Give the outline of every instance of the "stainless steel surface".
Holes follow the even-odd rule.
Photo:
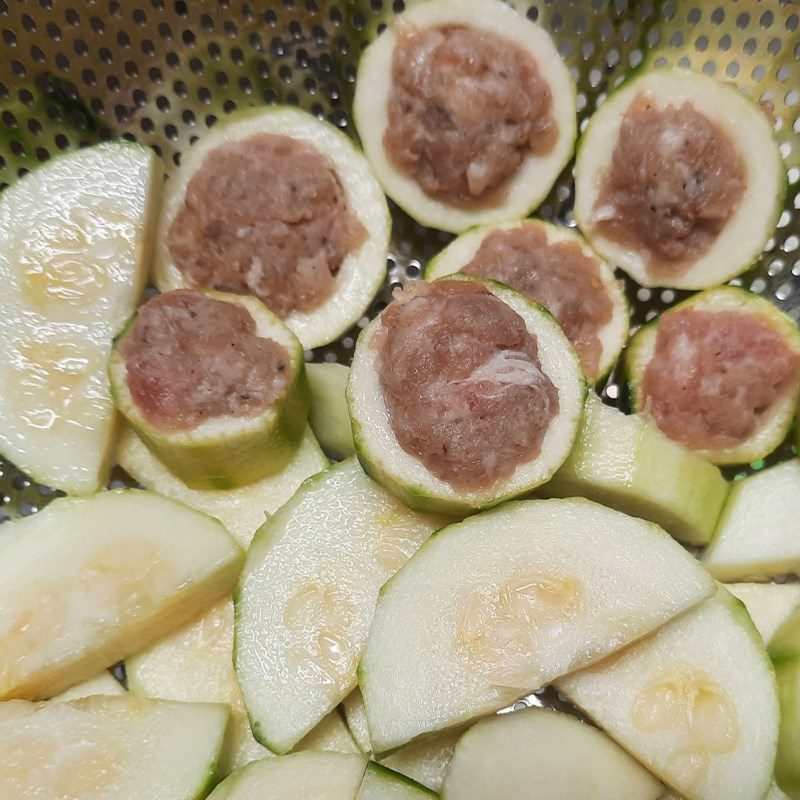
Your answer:
[[[399,0],[33,0],[0,0],[0,189],[31,167],[64,150],[119,134],[149,144],[163,157],[167,171],[173,170],[188,147],[219,119],[238,109],[266,103],[294,103],[355,136],[350,111],[359,52],[387,17],[404,6]],[[665,64],[686,66],[732,81],[756,99],[772,103],[790,190],[779,226],[756,267],[735,282],[773,301],[798,320],[800,311],[800,4],[792,0],[734,1],[545,0],[534,3],[516,0],[515,7],[550,30],[578,85],[578,113],[582,127],[611,90],[636,67]],[[452,238],[447,234],[423,228],[393,207],[394,227],[385,285],[369,314],[380,311],[396,286],[419,277],[422,264]],[[37,511],[54,493],[31,482],[10,464],[0,461],[0,520]],[[681,293],[638,288],[628,280],[634,323],[643,322],[681,298]],[[573,226],[571,165],[563,174],[537,215]],[[312,353],[314,359],[350,363],[358,325],[334,344]],[[604,391],[607,402],[616,403],[620,390],[613,375]],[[769,458],[769,463],[792,454],[788,443]]]

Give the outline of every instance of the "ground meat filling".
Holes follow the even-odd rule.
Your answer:
[[[257,297],[282,318],[294,311],[306,312],[314,309],[332,295],[335,276],[347,255],[357,249],[367,236],[364,227],[349,207],[333,163],[312,145],[282,135],[260,134],[213,149],[188,184],[185,200],[168,233],[167,244],[176,265],[193,285]]]
[[[603,349],[597,332],[612,319],[613,305],[601,276],[597,258],[587,257],[576,242],[555,242],[548,245],[546,232],[536,225],[524,225],[513,229],[495,231],[485,238],[473,259],[463,268],[464,272],[499,281],[522,293],[550,310],[579,354],[585,374],[593,381],[598,377],[598,366]]]
[[[383,138],[385,148],[393,166],[416,181],[426,194],[451,204],[461,206],[489,205],[503,200],[508,182],[528,154],[544,155],[551,151],[559,133],[551,112],[552,100],[550,88],[530,54],[503,36],[473,27],[449,27],[418,29],[408,27],[400,30],[392,61],[392,83],[388,107],[388,126]]]
[[[690,103],[659,109],[648,94],[639,93],[623,118],[610,169],[603,181],[594,210],[594,219],[598,229],[608,237],[643,252],[648,260],[648,271],[655,276],[683,275],[697,258],[707,251],[738,206],[745,189],[745,169],[741,156],[725,132]]]
[[[543,439],[559,407],[557,389],[540,367],[536,338],[529,333],[522,318],[483,287],[469,282],[453,280],[419,284],[399,296],[381,316],[382,326],[375,339],[378,350],[378,371],[393,431],[404,450],[420,459],[431,472],[461,492],[483,489],[512,474],[518,465],[539,455]]]
[[[181,290],[158,295],[140,308],[135,324],[119,347],[126,366],[129,390],[135,403],[148,422],[157,427],[169,429],[190,429],[208,419],[223,416],[249,416],[265,410],[283,393],[290,378],[291,368],[289,356],[284,347],[271,339],[258,336],[254,320],[248,311],[237,304],[219,301],[192,290]]]
[[[645,407],[665,434],[690,449],[724,449],[741,444],[758,431],[767,418],[772,407],[797,381],[800,374],[800,355],[791,350],[777,330],[757,317],[736,311],[710,311],[686,309],[666,313],[659,324],[654,355],[644,373],[643,388]]]

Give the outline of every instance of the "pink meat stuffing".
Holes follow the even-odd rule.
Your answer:
[[[420,283],[400,295],[383,313],[375,341],[378,348],[378,372],[394,434],[405,451],[420,459],[431,472],[458,490],[471,491],[489,487],[512,474],[518,465],[538,456],[544,436],[559,407],[557,389],[539,365],[536,338],[529,333],[522,318],[478,283],[445,279],[432,284]]]

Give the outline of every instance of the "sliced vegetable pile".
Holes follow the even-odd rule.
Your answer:
[[[426,800],[750,800],[800,798],[800,585],[783,579],[800,571],[800,462],[786,461],[730,483],[719,467],[765,459],[788,437],[800,396],[800,331],[788,315],[740,287],[719,285],[747,269],[773,231],[783,201],[784,169],[767,117],[730,86],[685,71],[644,71],[607,98],[582,135],[575,163],[576,231],[525,216],[545,199],[576,147],[576,98],[572,78],[546,31],[497,0],[427,0],[398,15],[363,53],[353,106],[364,153],[335,128],[296,108],[275,107],[234,114],[195,144],[161,195],[162,169],[152,152],[135,144],[107,143],[59,157],[20,180],[0,197],[0,453],[39,480],[68,495],[0,529],[0,798],[42,800]],[[384,192],[419,223],[458,234],[373,320],[364,317],[385,277],[390,220]],[[630,333],[629,305],[616,266],[641,285],[701,290]],[[351,367],[315,360],[309,349],[329,343],[359,323]],[[619,361],[629,414],[604,404],[596,393]],[[104,490],[113,460],[144,488]],[[142,298],[148,272],[160,292]]]

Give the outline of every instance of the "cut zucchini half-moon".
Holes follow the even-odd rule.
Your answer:
[[[729,486],[717,467],[667,438],[645,414],[626,415],[602,403],[593,393],[587,400],[581,427],[571,453],[550,481],[535,492],[542,497],[583,497],[658,524],[679,541],[692,545],[704,545],[711,540],[728,494]]]
[[[704,565],[714,577],[726,582],[753,579],[766,579],[800,571],[800,540],[798,536],[798,520],[800,516],[800,462],[794,459],[758,472],[749,477],[734,483],[720,519],[715,538],[703,556]]]
[[[800,610],[796,609],[781,626],[774,636],[768,648],[776,674],[781,717],[775,776],[779,787],[792,798],[800,798]]]
[[[4,600],[0,623],[0,698],[42,699],[50,697],[147,646],[232,591],[245,556],[220,523],[184,505],[144,490],[110,490],[89,498],[56,499],[40,513],[5,524],[0,539],[0,578]]]
[[[557,681],[557,688],[658,777],[688,800],[760,800],[771,783],[778,731],[778,708],[775,677],[762,641],[742,603],[720,586],[715,596],[661,628],[657,632],[606,661]]]
[[[273,800],[294,800],[299,797],[308,800],[356,800],[368,763],[366,757],[361,755],[315,752],[309,751],[256,761],[231,775],[212,792],[208,800],[251,800],[258,797]]]
[[[124,695],[127,691],[113,676],[108,670],[104,670],[93,678],[75,685],[55,696],[50,700],[61,702],[65,702],[93,696],[117,696]]]
[[[655,525],[577,498],[568,500],[537,500],[509,503],[441,530],[383,587],[359,671],[373,748],[380,754],[429,733],[456,726],[503,707],[560,676],[605,657],[651,631],[712,593],[715,585],[695,559]]]
[[[378,368],[380,353],[373,340],[382,330],[381,317],[376,318],[362,333],[357,342],[348,385],[347,396],[356,451],[365,471],[412,508],[457,516],[488,508],[529,492],[548,480],[567,457],[577,434],[586,395],[586,385],[577,355],[552,316],[540,306],[501,284],[455,273],[444,280],[474,282],[484,287],[522,318],[529,333],[536,339],[541,370],[557,389],[559,407],[542,440],[539,454],[530,461],[519,464],[510,475],[485,488],[461,492],[429,470],[419,458],[403,449],[393,431]]]
[[[349,377],[349,368],[341,364],[320,362],[306,364],[306,372],[310,389],[311,402],[309,414],[309,423],[322,449],[334,459],[342,460],[354,454],[355,450],[346,398],[346,389]]]
[[[282,135],[306,143],[317,149],[333,163],[349,207],[358,218],[367,232],[366,239],[344,259],[336,275],[332,295],[315,308],[307,312],[294,311],[283,320],[307,349],[329,343],[360,319],[384,281],[391,221],[385,197],[366,160],[349,137],[332,126],[301,110],[286,105],[245,111],[232,115],[205,134],[186,155],[177,173],[171,176],[164,193],[155,251],[153,280],[161,291],[188,287],[189,283],[174,261],[167,243],[167,235],[184,202],[188,184],[196,172],[202,169],[205,159],[213,150],[262,134]]]
[[[528,20],[498,0],[429,0],[408,8],[405,12],[394,17],[390,24],[364,52],[359,65],[354,101],[354,117],[365,153],[385,191],[402,209],[422,225],[458,233],[476,225],[524,217],[541,204],[572,155],[576,138],[575,85],[552,40],[542,27]],[[420,28],[459,26],[478,28],[502,37],[530,54],[535,60],[542,77],[550,87],[552,99],[551,114],[558,128],[557,138],[551,150],[543,155],[528,154],[510,180],[505,197],[499,202],[467,209],[438,200],[425,192],[415,180],[392,165],[384,146],[384,135],[389,125],[388,102],[392,87],[392,61],[395,48],[404,25]]]
[[[40,483],[74,494],[91,494],[107,482],[116,413],[107,384],[106,363],[113,339],[133,311],[145,285],[162,174],[162,166],[149,147],[111,142],[63,155],[37,168],[2,193],[0,204],[0,387],[0,453]]]
[[[305,432],[298,448],[292,459],[280,472],[239,488],[226,490],[192,490],[164,466],[151,452],[131,427],[126,425],[121,433],[115,452],[115,460],[129,475],[146,488],[183,503],[219,520],[244,548],[248,546],[255,532],[265,522],[265,517],[273,513],[289,499],[305,479],[328,467],[328,462],[309,428]]]
[[[216,765],[228,716],[227,707],[219,704],[189,704],[139,698],[127,695],[122,697],[90,697],[65,703],[34,703],[18,700],[0,703],[0,796],[11,799],[63,800],[68,797],[83,800],[150,800],[167,797],[171,800],[203,800],[215,782]]]
[[[631,411],[647,410],[642,387],[645,372],[655,353],[660,319],[676,311],[687,309],[709,312],[733,312],[751,316],[775,329],[793,353],[800,353],[800,333],[792,320],[766,300],[746,290],[731,286],[724,286],[702,292],[683,301],[639,329],[629,341],[623,357],[623,375]],[[755,461],[769,454],[783,441],[790,429],[800,393],[800,383],[795,381],[762,415],[761,422],[750,437],[736,445],[720,449],[694,449],[695,453],[718,465],[739,464]]]
[[[578,800],[585,797],[594,800],[657,800],[663,791],[662,785],[629,755],[600,731],[567,714],[543,708],[530,708],[507,714],[494,716],[476,724],[463,736],[456,747],[442,790],[442,800],[484,800],[489,797],[507,800],[527,800],[531,795],[531,787],[536,786],[536,800]]]
[[[355,687],[357,666],[370,626],[380,587],[442,523],[441,518],[410,511],[365,474],[354,457],[307,480],[293,497],[258,532],[248,552],[246,566],[235,595],[236,611],[235,666],[255,738],[274,752],[287,752]]]
[[[744,604],[757,630],[766,644],[770,643],[775,634],[786,620],[800,605],[800,584],[792,583],[781,584],[771,583],[735,583],[725,587]]]
[[[607,296],[612,306],[611,319],[596,331],[600,346],[600,352],[596,366],[591,371],[584,369],[588,382],[595,384],[601,382],[611,371],[627,339],[629,327],[629,305],[620,282],[616,280],[610,266],[596,255],[581,237],[570,229],[534,219],[529,219],[484,226],[466,232],[453,241],[428,263],[425,270],[425,279],[429,281],[463,271],[474,259],[485,239],[495,232],[529,227],[544,232],[548,245],[565,244],[577,246],[584,255],[596,264],[601,283],[596,289]],[[501,276],[486,276],[504,283]],[[540,302],[535,296],[529,296],[533,301]],[[553,314],[558,321],[558,314],[553,310]]]
[[[646,72],[623,84],[592,117],[579,142],[575,168],[575,217],[584,235],[601,255],[627,272],[635,281],[644,286],[664,286],[681,289],[704,289],[724,283],[746,270],[756,259],[775,228],[782,209],[786,190],[785,168],[767,116],[731,84],[688,70],[659,70]],[[708,248],[698,254],[682,272],[660,274],[651,272],[649,253],[644,249],[625,245],[605,234],[598,223],[606,217],[599,199],[619,137],[622,121],[634,99],[645,94],[661,111],[669,105],[677,109],[689,102],[726,136],[743,163],[743,193],[728,219]]]
[[[129,373],[123,351],[126,340],[136,326],[138,311],[115,342],[109,362],[109,376],[115,403],[150,450],[178,477],[190,488],[211,490],[237,488],[280,472],[294,456],[305,431],[309,400],[302,345],[280,319],[255,298],[205,290],[200,294],[213,300],[239,306],[245,309],[255,322],[255,333],[259,338],[271,340],[283,348],[288,357],[286,385],[276,399],[258,412],[244,416],[231,414],[206,418],[191,428],[171,427],[154,423],[140,407],[129,388]]]

